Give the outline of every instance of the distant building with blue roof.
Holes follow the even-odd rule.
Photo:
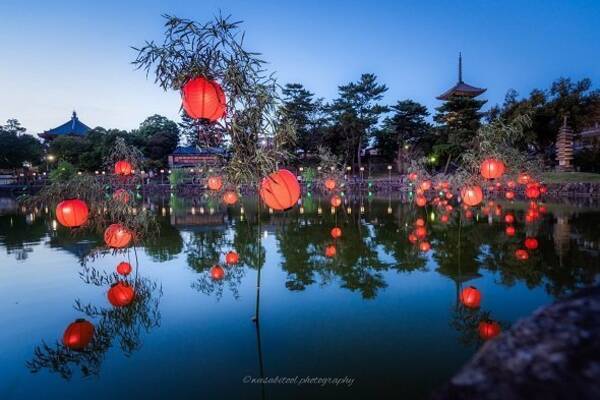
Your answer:
[[[79,120],[75,111],[73,111],[71,120],[55,128],[51,129],[37,135],[47,141],[51,141],[58,137],[63,136],[84,136],[92,129],[86,125]]]

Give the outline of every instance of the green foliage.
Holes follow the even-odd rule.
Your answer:
[[[31,135],[24,134],[25,130],[16,119],[9,119],[6,125],[0,127],[0,169],[10,169],[22,167],[24,163],[30,163],[33,165],[39,165],[42,160],[44,148],[41,142]]]
[[[177,124],[163,116],[157,115],[152,115],[142,122],[138,130],[134,133],[143,144],[143,152],[148,160],[147,167],[154,168],[166,167],[168,163],[167,157],[176,149],[179,139],[179,128]]]
[[[58,164],[55,169],[52,170],[49,174],[49,178],[51,182],[57,184],[61,183],[65,183],[72,179],[72,178],[76,176],[77,172],[76,168],[70,163],[67,161],[63,160],[58,162]]]
[[[186,179],[188,178],[189,174],[186,169],[181,168],[177,168],[172,170],[171,174],[169,176],[169,181],[170,185],[174,188],[184,183],[185,183]]]
[[[214,147],[218,147],[223,145],[223,140],[227,133],[226,129],[222,126],[205,120],[191,118],[182,110],[180,115],[181,117],[181,121],[178,125],[180,130],[180,134],[183,140],[187,145],[196,146],[203,148]]]

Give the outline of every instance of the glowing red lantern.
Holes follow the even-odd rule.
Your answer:
[[[511,189],[515,188],[516,186],[515,182],[513,180],[509,180],[507,183],[507,187]]]
[[[464,187],[461,191],[461,196],[463,203],[464,203],[470,206],[475,206],[481,203],[483,199],[483,193],[481,187],[475,185],[473,186],[468,186]]]
[[[412,172],[408,174],[408,178],[411,182],[415,182],[416,181],[418,177],[417,173],[413,172]]]
[[[207,182],[209,190],[218,191],[222,188],[223,185],[222,178],[218,176],[212,176],[208,178],[208,182]]]
[[[115,164],[115,174],[123,176],[127,176],[132,174],[133,168],[131,164],[127,161],[123,160],[119,161]]]
[[[238,201],[238,197],[236,193],[232,191],[228,191],[224,193],[223,198],[224,203],[228,205],[233,205]]]
[[[408,235],[408,239],[410,243],[415,244],[418,240],[418,239],[416,235],[417,234],[411,233]]]
[[[514,221],[514,216],[511,214],[506,214],[504,219],[507,224],[512,224]]]
[[[334,245],[330,245],[326,247],[325,252],[326,257],[331,258],[336,256],[337,252],[337,250],[335,246]]]
[[[487,159],[482,162],[480,169],[481,174],[484,178],[489,180],[494,179],[500,178],[504,174],[505,168],[504,163],[500,160],[491,158],[493,159]]]
[[[530,250],[534,250],[538,248],[538,241],[536,238],[532,237],[527,237],[525,240],[524,244],[526,248]]]
[[[473,212],[470,210],[466,210],[465,212],[465,216],[467,219],[471,219],[473,216]]]
[[[206,119],[210,121],[216,121],[225,115],[226,107],[226,99],[222,88],[217,82],[200,77],[198,77],[187,82],[182,88],[182,103],[185,111],[189,117],[197,119]]]
[[[337,208],[338,207],[342,204],[342,200],[340,196],[338,195],[333,195],[331,198],[330,202],[332,206]]]
[[[114,200],[125,204],[129,202],[130,200],[130,196],[128,192],[124,189],[117,189],[113,194],[113,198]]]
[[[505,194],[505,198],[508,200],[513,200],[515,196],[515,193],[511,191],[507,191]]]
[[[531,199],[535,199],[539,197],[540,196],[540,192],[538,188],[537,184],[527,184],[527,186],[525,192],[526,197]]]
[[[86,223],[88,218],[89,212],[87,205],[84,201],[77,199],[69,199],[59,203],[56,208],[56,218],[60,224],[66,227],[78,227]]]
[[[430,189],[431,187],[431,182],[430,180],[426,180],[422,182],[421,181],[420,188],[421,190],[426,191]]]
[[[112,248],[123,248],[129,245],[133,238],[133,233],[127,228],[120,224],[112,224],[105,230],[104,235],[104,240],[107,245]]]
[[[429,251],[431,247],[429,242],[425,241],[424,241],[420,243],[419,247],[420,251],[425,253]]]
[[[84,319],[77,319],[68,326],[64,332],[63,337],[63,344],[70,349],[78,351],[83,350],[91,341],[93,337],[95,329],[92,323]]]
[[[222,280],[225,276],[225,271],[222,267],[218,265],[214,265],[210,270],[210,275],[213,280]]]
[[[530,182],[531,181],[531,177],[526,173],[522,173],[518,175],[517,181],[518,183],[524,185]]]
[[[507,236],[514,236],[516,232],[515,228],[511,225],[510,225],[505,228],[505,232]]]
[[[423,207],[427,204],[427,200],[424,196],[420,195],[415,197],[415,202],[418,207]]]
[[[417,218],[416,222],[415,220],[415,225],[420,227],[425,226],[425,222],[423,218]]]
[[[300,186],[296,177],[289,171],[284,169],[280,169],[262,180],[260,191],[260,196],[267,206],[275,210],[285,210],[294,206],[297,202],[300,196]]]
[[[332,190],[335,189],[336,185],[336,181],[334,179],[328,178],[330,179],[325,180],[325,186],[328,190]]]
[[[446,222],[447,224],[449,220],[449,216],[447,214],[443,214],[440,218],[440,221],[445,224]]]
[[[519,260],[524,261],[528,259],[529,257],[529,255],[527,251],[523,249],[517,249],[515,252],[515,257]]]
[[[122,262],[118,264],[116,270],[119,274],[126,276],[130,274],[132,270],[130,263],[126,262]]]
[[[422,226],[415,228],[415,236],[416,234],[417,238],[422,239],[426,237],[427,233],[427,231],[425,227],[420,227]]]
[[[229,251],[226,255],[225,259],[227,264],[230,265],[234,265],[238,263],[239,261],[239,256],[237,252],[233,251]]]
[[[481,298],[481,294],[479,290],[472,286],[471,286],[462,290],[459,297],[461,302],[465,307],[472,308],[477,308],[480,306]]]
[[[501,327],[497,322],[493,321],[481,321],[478,326],[479,334],[482,339],[487,340],[491,339],[499,335],[501,331]]]
[[[342,232],[341,228],[337,227],[333,227],[335,228],[332,228],[330,233],[333,238],[336,239],[340,238],[342,236]]]
[[[111,304],[116,307],[123,307],[129,305],[133,300],[135,296],[134,290],[128,283],[124,282],[117,282],[111,286],[107,294],[108,299]]]
[[[546,185],[539,185],[539,188],[538,186],[540,193],[541,194],[546,194],[548,190]]]

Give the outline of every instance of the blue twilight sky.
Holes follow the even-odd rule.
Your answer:
[[[243,20],[249,49],[261,52],[281,82],[300,82],[319,96],[330,99],[337,94],[337,86],[359,78],[361,73],[373,72],[390,88],[385,99],[388,104],[407,97],[423,103],[431,109],[440,103],[434,98],[457,82],[457,52],[463,51],[465,82],[489,89],[484,95],[491,105],[502,101],[507,90],[512,87],[524,96],[533,88],[545,88],[558,76],[577,78],[590,77],[597,88],[600,82],[600,0],[587,0],[419,1],[353,1],[349,0],[257,1],[198,0],[194,1],[53,1],[1,0],[0,8],[0,122],[17,117],[30,132],[39,132],[65,122],[75,108],[82,121],[91,126],[128,129],[136,127],[147,116],[156,113],[178,119],[179,97],[177,93],[165,93],[129,64],[135,55],[130,46],[140,44],[145,40],[161,38],[163,20],[160,15],[166,13],[203,21],[212,17],[219,9]]]

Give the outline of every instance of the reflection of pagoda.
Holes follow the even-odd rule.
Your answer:
[[[51,141],[56,138],[60,136],[84,136],[87,132],[91,130],[88,126],[84,124],[79,120],[75,111],[73,111],[71,120],[55,128],[46,131],[37,135],[47,141]]]
[[[438,95],[437,99],[446,101],[453,97],[462,97],[475,98],[483,93],[488,89],[482,88],[478,88],[465,83],[462,78],[462,55],[463,54],[459,53],[458,80],[458,82],[451,88],[439,96]]]

